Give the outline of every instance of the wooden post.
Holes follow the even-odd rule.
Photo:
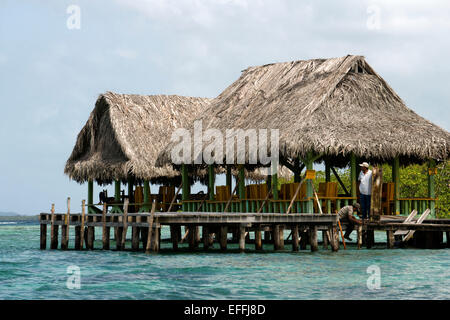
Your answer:
[[[194,225],[190,224],[192,225],[188,225],[188,229],[189,231],[188,236],[188,240],[189,248],[190,250],[194,250],[196,246],[195,243],[196,238],[195,229],[196,229]]]
[[[151,249],[152,239],[153,227],[154,219],[154,215],[156,207],[156,203],[154,202],[153,201],[152,206],[148,230],[148,235],[146,245],[146,253],[150,253]]]
[[[278,188],[278,174],[277,170],[278,168],[276,164],[275,167],[276,168],[272,168],[273,170],[271,178],[271,188],[274,201],[279,199]],[[273,211],[275,211],[274,209]]]
[[[139,227],[134,226],[133,228],[132,226],[132,251],[138,251],[139,249],[139,234],[140,232]]]
[[[400,214],[400,201],[398,200],[400,197],[400,173],[399,166],[400,164],[399,157],[395,157],[394,160],[392,171],[392,173],[395,185],[394,186],[394,196],[395,210],[395,214],[398,215]]]
[[[220,229],[220,246],[221,250],[226,250],[227,248],[227,236],[228,230],[227,226],[221,226]]]
[[[339,249],[339,238],[337,230],[336,231],[337,226],[332,226],[329,230],[331,240],[330,238],[330,242],[331,246],[333,252],[337,252]]]
[[[255,250],[262,250],[262,235],[261,226],[259,225],[258,224],[255,228]]]
[[[357,228],[357,247],[359,250],[362,246],[362,225],[358,225]]]
[[[375,221],[379,221],[382,214],[382,192],[383,178],[382,167],[374,166],[372,176],[372,189],[371,202],[370,217],[374,219]]]
[[[388,230],[386,231],[387,239],[387,247],[388,249],[392,249],[394,248],[395,240],[394,235],[394,231],[390,230]]]
[[[446,242],[447,248],[450,248],[450,232],[447,231],[446,234]]]
[[[310,227],[310,242],[311,252],[314,252],[318,250],[317,230],[317,226],[315,225]]]
[[[140,229],[141,238],[144,251],[145,249],[146,251],[147,246],[148,232],[148,228],[142,227],[138,229]]]
[[[83,250],[84,246],[85,228],[85,223],[86,205],[86,201],[84,200],[82,200],[82,213],[81,217],[80,236],[80,250]]]
[[[369,249],[374,245],[374,230],[372,230],[368,229],[366,232],[366,248]]]
[[[61,242],[61,249],[66,250],[68,249],[69,235],[70,215],[70,196],[67,200],[67,214],[66,212],[64,223],[62,227]]]
[[[95,213],[95,211],[93,207],[93,182],[94,181],[90,180],[88,182],[88,213]]]
[[[47,230],[47,224],[40,223],[40,250],[45,250],[46,248]]]
[[[245,205],[244,201],[245,197],[245,176],[244,167],[245,166],[241,165],[239,167],[239,176],[238,185],[239,183],[238,191],[240,202],[240,212],[245,212]]]
[[[51,211],[51,241],[50,248],[53,249],[57,249],[58,245],[58,225],[55,224],[55,218],[56,220],[55,213],[55,206],[56,205],[52,204]]]
[[[128,225],[128,212],[129,200],[127,197],[124,201],[124,209],[123,222],[123,226],[121,240],[121,244],[120,249],[123,250],[125,249],[126,238]]]
[[[88,226],[87,231],[87,248],[91,250],[95,249],[94,248],[95,234],[95,227],[93,226]]]
[[[180,226],[176,225],[170,225],[170,229],[171,239],[173,246],[173,250],[176,251],[178,250],[178,245],[181,231]]]
[[[322,230],[322,235],[323,249],[327,250],[328,249],[329,241],[329,231],[327,230]]]
[[[293,251],[298,251],[299,249],[299,229],[298,225],[295,225],[292,229],[292,247]]]
[[[215,190],[215,177],[214,166],[212,165],[208,165],[208,186],[209,200],[212,201],[214,200]]]
[[[232,176],[231,167],[229,164],[226,168],[226,186],[228,186],[231,193],[232,187]]]
[[[239,250],[242,252],[246,251],[245,250],[245,234],[246,230],[245,226],[241,225],[239,228]]]
[[[306,213],[314,213],[313,198],[313,180],[307,178],[306,183],[306,197],[309,199],[306,204]],[[309,170],[313,170],[313,157],[312,152],[309,152],[307,157],[305,161],[306,169]]]
[[[428,197],[434,199],[435,197],[435,180],[436,168],[436,164],[434,160],[430,160],[429,162],[428,177]],[[430,215],[434,217],[436,217],[435,206],[435,200],[430,200]]]
[[[210,242],[210,236],[209,227],[205,225],[202,228],[203,246],[204,250],[208,250]]]
[[[356,166],[356,157],[353,152],[352,154],[351,152],[350,159],[350,173],[351,193],[351,197],[357,198],[357,185]]]
[[[264,243],[268,244],[272,242],[271,235],[270,231],[264,231]]]
[[[110,248],[110,227],[107,227],[106,224],[107,204],[105,203],[103,203],[102,222],[102,240],[103,250],[109,250]]]
[[[181,168],[182,182],[182,202],[183,200],[182,207],[184,212],[189,211],[188,204],[183,201],[185,201],[189,200],[190,190],[190,186],[188,174],[188,170],[187,165],[183,164],[182,164]]]
[[[300,233],[300,250],[305,250],[307,249],[308,237],[308,232],[302,226],[302,229]]]

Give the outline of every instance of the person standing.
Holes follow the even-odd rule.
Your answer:
[[[362,215],[363,220],[370,218],[371,194],[372,190],[372,170],[369,169],[369,165],[367,162],[363,162],[363,163],[359,165],[361,167],[361,171],[358,179],[360,182],[359,190],[360,192],[360,200]]]

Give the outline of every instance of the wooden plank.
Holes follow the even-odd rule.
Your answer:
[[[362,229],[362,225],[358,225],[357,228],[357,248],[360,249],[361,249],[362,245],[362,236],[363,232]]]
[[[300,193],[301,187],[302,185],[305,180],[303,177],[302,179],[299,183],[293,196],[291,200],[288,208],[286,212],[288,214],[289,214],[294,202],[297,198],[299,191]]]
[[[50,248],[53,249],[57,249],[58,245],[58,230],[59,226],[57,225],[55,225],[55,218],[56,220],[55,213],[55,206],[56,205],[52,204],[51,211],[51,241]]]
[[[47,224],[40,224],[40,250],[44,250],[46,249],[47,237]]]
[[[174,225],[170,225],[170,230],[172,245],[173,250],[176,251],[178,250],[179,238],[180,238],[181,230],[181,226]]]
[[[370,215],[375,221],[379,221],[382,213],[382,196],[383,176],[382,167],[374,166],[372,170],[372,189],[371,202]]]
[[[139,249],[139,239],[140,227],[132,227],[132,251],[138,251]]]
[[[427,217],[431,212],[430,208],[429,210],[428,208],[420,217],[417,221],[416,224],[418,225],[422,224],[422,223]],[[411,239],[414,234],[415,230],[411,230],[403,239],[403,242],[407,242],[410,238]]]
[[[179,193],[183,186],[183,183],[181,183],[177,190],[177,191],[173,198],[167,211],[170,212],[174,204]]]
[[[387,239],[387,248],[390,249],[394,248],[395,241],[394,232],[392,230],[388,230],[386,231]]]
[[[220,246],[221,250],[226,250],[227,248],[227,236],[228,230],[227,226],[221,226],[220,229]]]
[[[260,224],[255,227],[255,250],[262,250],[262,232]]]
[[[407,224],[411,222],[415,217],[417,215],[418,211],[414,209],[403,222],[403,224]],[[408,230],[397,230],[394,234],[394,236],[405,235],[410,231]]]

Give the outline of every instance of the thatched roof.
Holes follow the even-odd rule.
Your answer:
[[[289,159],[305,157],[309,151],[331,158],[336,162],[345,162],[351,152],[364,159],[375,161],[387,161],[399,155],[402,160],[420,162],[431,158],[440,160],[449,158],[450,148],[450,133],[420,116],[406,106],[402,100],[386,82],[371,68],[362,56],[347,56],[342,58],[320,59],[270,64],[257,67],[251,67],[243,71],[241,77],[218,96],[198,119],[203,119],[203,129],[216,128],[224,133],[227,128],[244,129],[280,129],[280,156]],[[170,164],[170,150],[172,146],[168,145],[160,156],[158,164]]]
[[[168,142],[174,129],[186,126],[208,106],[210,99],[202,98],[184,97],[172,95],[155,95],[151,96],[119,94],[108,92],[99,96],[94,108],[86,124],[78,135],[76,143],[72,153],[66,164],[64,172],[72,179],[81,183],[91,179],[101,183],[108,183],[115,179],[126,180],[129,176],[141,180],[145,179],[156,181],[166,178],[173,178],[180,174],[170,166],[155,167],[155,161],[158,154]]]

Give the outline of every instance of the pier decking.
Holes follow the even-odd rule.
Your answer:
[[[241,251],[245,251],[246,243],[254,243],[256,250],[261,250],[264,243],[273,245],[274,250],[284,250],[284,245],[287,241],[292,244],[292,250],[306,249],[308,244],[311,251],[318,251],[318,231],[322,231],[322,243],[326,250],[329,245],[332,251],[339,251],[339,236],[338,219],[336,214],[306,214],[252,213],[221,213],[187,212],[168,213],[156,212],[158,213],[100,214],[41,213],[40,217],[41,231],[41,249],[47,249],[47,226],[50,225],[50,249],[58,249],[59,228],[61,228],[61,249],[68,249],[68,228],[75,228],[75,250],[85,249],[94,249],[95,233],[95,227],[102,229],[102,249],[110,250],[110,229],[114,228],[116,250],[126,250],[126,236],[128,228],[132,228],[131,245],[131,250],[135,251],[144,250],[148,252],[159,252],[161,240],[161,227],[165,225],[169,226],[171,234],[170,240],[174,250],[178,249],[179,244],[185,241],[189,244],[189,249],[195,250],[202,243],[205,250],[209,249],[216,240],[222,250],[227,250],[228,236],[229,232],[233,234],[232,242],[238,243]],[[423,248],[440,248],[445,246],[442,233],[446,232],[447,244],[449,248],[450,220],[425,220],[422,224],[408,223],[402,223],[402,219],[383,218],[377,222],[370,222],[361,226],[356,226],[358,248],[365,244],[368,249],[374,245],[374,230],[381,230],[386,232],[386,238],[387,248],[393,248],[395,244],[394,231],[399,230],[416,230],[412,245]],[[290,235],[285,239],[284,230],[290,230]],[[181,235],[181,226],[185,226],[185,236]],[[254,232],[254,240],[247,236],[249,232]],[[202,231],[200,236],[199,226]]]

